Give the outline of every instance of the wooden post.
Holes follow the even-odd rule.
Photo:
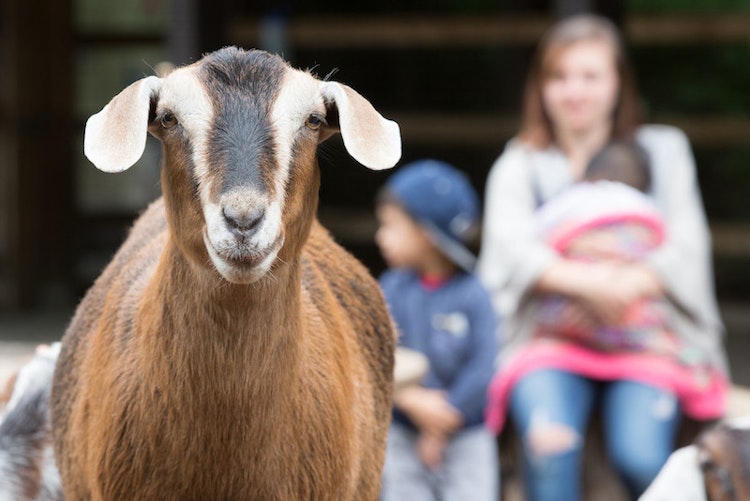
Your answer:
[[[71,272],[73,235],[73,179],[71,153],[71,29],[70,0],[58,0],[54,2],[23,2],[4,0],[1,38],[3,70],[0,82],[1,115],[0,120],[0,146],[2,150],[0,211],[3,215],[0,225],[0,309],[13,309],[58,303],[65,300],[68,278]]]

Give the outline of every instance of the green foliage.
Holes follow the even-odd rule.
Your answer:
[[[643,47],[631,52],[637,69],[641,90],[653,112],[664,113],[724,115],[728,116],[745,115],[750,114],[750,63],[750,44],[736,44],[715,46],[697,45],[693,46]]]
[[[702,191],[707,214],[710,220],[726,222],[745,222],[750,221],[750,204],[748,204],[747,195],[750,191],[750,147],[742,147],[720,148],[698,148],[695,152],[699,175],[699,181]]]
[[[168,18],[168,0],[133,1],[111,0],[74,0],[74,25],[82,32],[108,32],[114,34],[158,34],[167,28]]]

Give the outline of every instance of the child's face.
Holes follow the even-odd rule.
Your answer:
[[[389,267],[398,268],[409,268],[421,270],[427,257],[435,252],[433,245],[422,228],[398,206],[385,203],[376,208],[376,214],[379,224],[375,237],[375,241],[378,246],[383,257]]]

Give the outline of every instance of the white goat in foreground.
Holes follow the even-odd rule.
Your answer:
[[[321,81],[264,52],[225,48],[163,78],[147,77],[129,86],[86,123],[85,155],[101,170],[115,172],[127,169],[141,157],[148,129],[163,144],[162,199],[152,204],[135,224],[126,242],[83,300],[64,338],[52,391],[52,422],[55,451],[67,500],[341,500],[377,498],[391,405],[394,331],[378,286],[362,265],[336,245],[316,220],[320,176],[316,158],[318,144],[340,129],[347,152],[372,170],[391,167],[400,159],[399,126],[381,117],[365,99],[343,84]]]
[[[742,501],[750,499],[750,417],[744,416],[718,422],[705,429],[694,439],[693,443],[675,450],[645,493],[640,497],[638,501]]]
[[[0,501],[52,501],[62,499],[62,490],[52,447],[49,414],[49,398],[55,364],[60,348],[59,342],[49,346],[40,346],[32,359],[19,369],[8,385],[8,399],[0,413]]]

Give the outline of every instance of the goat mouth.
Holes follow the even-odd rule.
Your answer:
[[[214,255],[219,258],[231,267],[242,268],[253,268],[263,264],[272,256],[276,254],[283,244],[283,237],[281,234],[272,244],[262,249],[250,249],[232,246],[225,248],[219,248],[211,243],[209,238],[205,238],[207,244]]]
[[[219,255],[227,262],[236,266],[255,266],[259,264],[270,254],[266,252],[252,252],[250,253],[220,253]]]

